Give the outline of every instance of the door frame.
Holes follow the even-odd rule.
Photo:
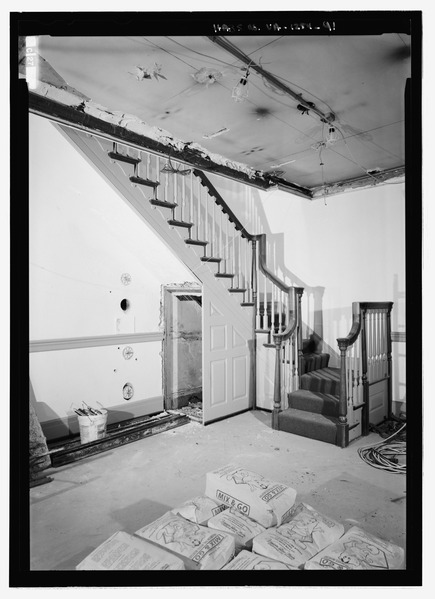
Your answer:
[[[169,338],[167,334],[169,324],[170,324],[173,312],[172,308],[174,300],[177,296],[189,294],[202,297],[202,285],[196,282],[187,282],[178,284],[163,284],[161,288],[161,301],[160,328],[163,334],[162,345],[162,383],[163,405],[165,410],[176,409],[188,404],[189,396],[198,395],[193,393],[178,397],[170,396],[168,388],[166,373],[169,351]]]

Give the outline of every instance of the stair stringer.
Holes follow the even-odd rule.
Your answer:
[[[237,336],[238,353],[243,355],[247,373],[245,398],[243,402],[235,401],[231,409],[231,398],[227,396],[228,409],[223,411],[220,407],[218,416],[207,417],[207,406],[212,406],[215,394],[209,385],[211,381],[209,364],[204,362],[208,353],[203,351],[203,405],[204,423],[254,407],[255,402],[254,374],[255,370],[255,344],[253,307],[241,307],[236,295],[229,293],[226,282],[215,277],[216,265],[201,262],[200,255],[203,250],[195,246],[189,246],[185,243],[186,233],[171,227],[168,223],[169,215],[166,208],[161,208],[151,205],[149,196],[143,188],[130,182],[129,177],[132,173],[129,169],[130,165],[121,164],[112,160],[108,155],[112,147],[111,141],[62,125],[55,125],[60,132],[79,152],[86,160],[108,183],[117,194],[135,213],[147,227],[155,231],[172,253],[180,259],[183,263],[202,284],[204,295],[211,299],[215,310],[224,316],[228,324],[226,338],[229,344]],[[210,347],[210,327],[203,329],[203,347]],[[228,390],[236,395],[241,385],[228,384]],[[203,327],[205,317],[203,309]],[[239,362],[243,361],[239,355]],[[206,319],[211,315],[207,314]]]

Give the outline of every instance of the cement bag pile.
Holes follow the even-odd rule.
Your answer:
[[[222,570],[286,570],[293,569],[292,567],[281,562],[269,559],[246,550],[242,550],[236,557],[225,566]]]
[[[232,534],[235,538],[235,544],[236,554],[243,549],[252,549],[253,538],[266,530],[262,525],[239,512],[233,508],[229,508],[210,519],[208,523],[208,527],[226,532]]]
[[[294,569],[299,569],[311,558],[327,546],[333,543],[343,535],[344,531],[343,525],[319,513],[307,504],[301,503],[293,510],[290,521],[280,526],[272,528],[254,538],[253,545],[253,552],[289,565]]]
[[[320,552],[306,563],[304,569],[309,570],[387,570],[401,569],[404,564],[404,550],[400,547],[380,539],[355,526],[350,529],[338,540]]]
[[[76,566],[76,570],[180,570],[186,569],[182,560],[170,553],[140,538],[134,536],[122,531],[118,531],[98,547],[81,562]]]
[[[266,528],[282,524],[288,517],[296,497],[296,491],[284,484],[267,479],[260,475],[233,464],[229,464],[206,474],[206,495],[215,500],[236,509],[243,514],[256,521]]]
[[[162,517],[138,530],[135,534],[158,544],[181,556],[188,558],[192,566],[185,562],[187,569],[198,569],[219,570],[235,555],[235,541],[233,536],[224,532],[218,532],[211,529],[189,521],[171,512],[167,512]]]
[[[228,509],[228,506],[218,503],[212,499],[204,495],[201,495],[185,502],[178,507],[171,510],[171,512],[180,516],[192,522],[202,525],[206,525],[209,520],[224,510]]]

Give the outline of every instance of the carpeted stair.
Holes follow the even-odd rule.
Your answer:
[[[337,435],[340,376],[339,368],[328,367],[330,354],[309,350],[313,349],[309,342],[304,342],[301,369],[301,388],[289,394],[289,407],[279,413],[279,430],[329,443],[336,444]]]

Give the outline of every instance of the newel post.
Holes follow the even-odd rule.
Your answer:
[[[282,338],[274,336],[276,353],[275,366],[274,389],[274,402],[272,416],[272,428],[278,431],[279,427],[279,414],[281,410],[281,373],[282,351]]]
[[[361,430],[362,436],[367,436],[369,433],[370,401],[370,396],[368,374],[367,342],[367,308],[362,308],[361,344],[362,356],[362,374],[363,396],[364,405],[362,409],[362,415]]]
[[[301,302],[304,289],[303,287],[296,287],[295,289],[297,296],[297,304],[296,308],[297,320],[297,336],[298,358],[298,374],[299,388],[302,372],[303,345],[302,340],[302,315]]]
[[[348,344],[338,341],[340,352],[340,384],[339,407],[339,412],[338,414],[339,422],[337,426],[337,445],[343,448],[348,446],[349,441],[348,439],[349,435],[349,428],[347,418],[347,392],[346,369],[346,357]]]

